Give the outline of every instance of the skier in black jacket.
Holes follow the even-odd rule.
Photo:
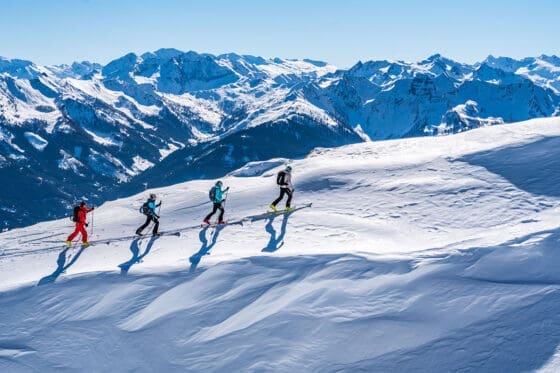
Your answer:
[[[271,203],[270,207],[273,211],[277,212],[276,206],[283,198],[286,194],[288,197],[286,203],[286,211],[291,211],[291,201],[293,196],[294,188],[291,179],[291,175],[292,167],[288,165],[285,170],[281,171],[277,174],[277,183],[280,187],[280,194],[278,198]]]

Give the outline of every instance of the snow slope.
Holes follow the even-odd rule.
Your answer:
[[[239,225],[205,229],[196,227],[210,207],[206,202],[210,180],[194,181],[154,190],[162,199],[162,230],[184,229],[181,236],[99,243],[90,248],[62,250],[60,243],[71,229],[69,220],[52,221],[0,234],[0,371],[110,370],[169,371],[535,371],[557,371],[560,366],[560,227],[560,119],[552,118],[478,129],[453,136],[396,140],[316,150],[306,158],[292,162],[296,192],[295,205],[313,201],[313,207],[290,214]],[[281,159],[253,163],[222,179],[231,188],[226,217],[233,219],[262,212],[276,195],[274,176]],[[93,239],[130,235],[143,220],[137,210],[147,193],[107,203],[95,210]]]

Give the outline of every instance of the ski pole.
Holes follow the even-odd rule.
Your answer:
[[[228,186],[228,188],[223,199],[222,207],[224,210],[225,212],[225,206],[228,198],[229,188]]]
[[[228,188],[225,195],[224,200],[223,206],[225,209],[225,205],[227,201],[229,192],[229,186]]]
[[[159,223],[159,219],[161,215],[160,216],[161,211],[161,207],[162,201],[160,201],[158,209],[158,211],[157,218]]]
[[[94,211],[95,211],[93,208],[92,213],[92,218],[91,223],[92,227],[91,228],[91,232],[90,234],[93,238],[94,226]]]

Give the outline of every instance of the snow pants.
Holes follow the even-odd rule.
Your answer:
[[[208,214],[205,218],[205,220],[209,220],[218,210],[220,210],[220,214],[218,220],[219,221],[223,221],[223,218],[225,210],[223,206],[222,207],[222,202],[214,202],[212,212]]]
[[[81,234],[83,244],[87,242],[88,235],[87,232],[85,228],[85,224],[80,222],[76,222],[76,224],[74,232],[69,235],[67,239],[67,241],[72,241],[80,232]]]
[[[283,198],[286,193],[288,196],[286,203],[286,208],[289,208],[290,206],[293,194],[293,191],[290,189],[281,187],[280,190],[280,194],[278,198],[274,201],[273,200],[272,205],[276,206]]]
[[[145,223],[136,230],[136,233],[139,234],[153,221],[154,222],[154,226],[152,232],[153,235],[157,235],[159,226],[159,221],[157,217],[154,215],[146,215],[147,217]]]

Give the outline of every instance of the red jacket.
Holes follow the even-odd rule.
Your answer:
[[[81,224],[85,224],[87,223],[87,219],[86,214],[92,211],[94,209],[92,208],[89,209],[84,206],[80,208],[80,209],[78,212],[78,223]]]

